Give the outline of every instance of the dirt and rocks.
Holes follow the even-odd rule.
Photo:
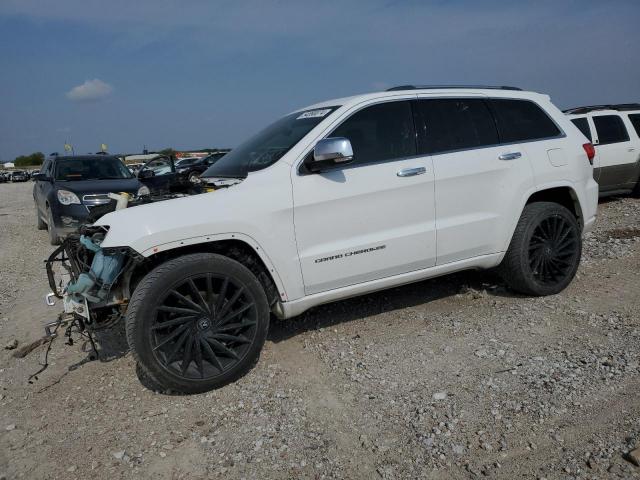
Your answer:
[[[50,367],[29,384],[28,377],[39,369],[47,345],[42,345],[21,360],[13,357],[14,350],[39,338],[44,323],[58,311],[44,306],[43,295],[48,291],[42,262],[51,250],[45,233],[35,229],[31,184],[0,184],[0,365],[0,478],[87,479],[142,478],[175,479],[208,478],[426,478],[437,479],[476,478],[640,478],[640,468],[635,463],[640,442],[640,199],[614,198],[600,202],[598,225],[585,239],[583,262],[575,282],[560,295],[544,298],[528,298],[511,293],[491,271],[462,273],[317,308],[292,321],[272,323],[269,338],[257,367],[239,381],[220,390],[196,396],[159,395],[145,388],[136,375],[134,362],[117,333],[101,340],[102,360],[93,362],[82,342],[67,347],[60,338],[51,345]]]

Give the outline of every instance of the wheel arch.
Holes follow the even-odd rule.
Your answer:
[[[258,244],[247,236],[236,234],[231,234],[223,236],[217,235],[208,236],[203,239],[190,239],[152,248],[142,253],[146,260],[135,267],[132,273],[130,291],[133,292],[138,283],[147,273],[160,264],[177,257],[193,253],[213,253],[225,256],[237,261],[247,267],[256,277],[264,288],[268,300],[271,307],[279,301],[285,301],[287,297],[283,284],[271,261]]]
[[[546,201],[557,203],[564,206],[569,209],[576,218],[581,228],[584,228],[584,218],[580,198],[572,184],[571,183],[554,183],[529,190],[523,195],[520,206],[516,216],[512,220],[508,237],[501,251],[505,252],[510,244],[519,220],[525,207],[532,203]]]
[[[571,186],[566,185],[564,186],[557,186],[538,190],[530,194],[524,206],[528,205],[532,203],[545,201],[559,204],[565,207],[571,212],[582,227],[584,224],[584,219],[580,201],[576,192]]]

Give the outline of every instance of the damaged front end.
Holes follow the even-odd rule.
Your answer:
[[[46,262],[48,280],[52,291],[47,296],[47,305],[55,305],[55,298],[62,299],[64,310],[55,322],[51,322],[45,326],[46,335],[51,336],[59,326],[76,324],[80,331],[86,330],[95,331],[113,326],[123,317],[131,294],[130,290],[131,280],[136,265],[144,261],[144,257],[129,248],[101,248],[108,227],[96,226],[83,226],[78,233],[67,236],[63,242],[51,255]]]

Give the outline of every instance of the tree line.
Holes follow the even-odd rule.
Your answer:
[[[23,155],[16,157],[13,163],[16,167],[37,166],[41,166],[45,158],[44,154],[41,152],[36,152],[29,155]]]

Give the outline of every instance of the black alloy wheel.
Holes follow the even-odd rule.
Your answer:
[[[529,244],[529,263],[533,276],[540,284],[552,286],[564,280],[571,272],[575,263],[575,258],[579,251],[579,234],[573,225],[560,215],[555,215],[545,218],[538,224],[534,231]]]
[[[174,285],[158,303],[153,324],[151,328],[151,341],[154,354],[159,363],[174,374],[186,379],[194,379],[207,380],[220,375],[229,370],[244,357],[255,338],[257,330],[257,306],[244,287],[234,279],[227,276],[208,273],[189,277]]]
[[[508,285],[512,289],[524,294],[538,296],[557,294],[570,284],[578,269],[582,251],[581,226],[576,217],[567,207],[556,203],[540,201],[526,205],[517,224],[506,253],[498,270]]]
[[[127,310],[126,319],[127,340],[140,368],[158,389],[184,393],[199,393],[223,386],[245,374],[256,363],[267,335],[270,310],[263,287],[251,271],[241,263],[218,254],[196,253],[169,260],[159,265],[142,279],[134,291]]]

